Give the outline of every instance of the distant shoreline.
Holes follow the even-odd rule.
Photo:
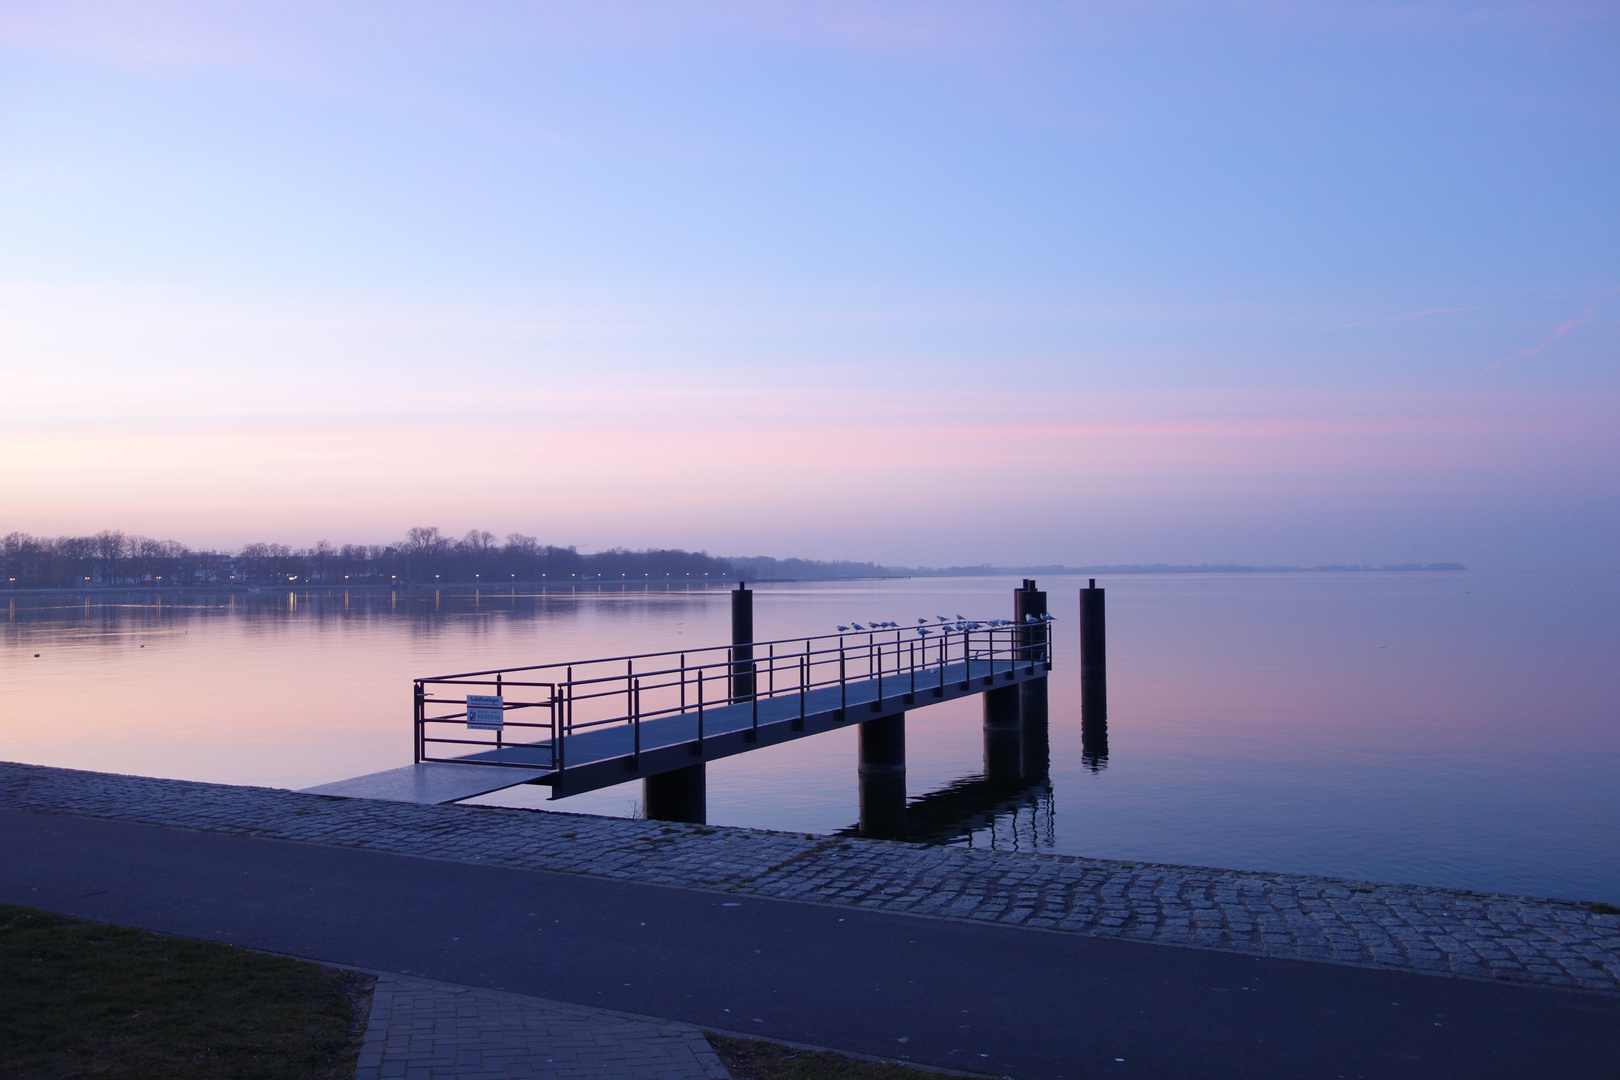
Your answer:
[[[641,579],[594,577],[563,582],[550,580],[418,582],[347,582],[299,581],[282,584],[249,585],[233,583],[141,584],[15,587],[4,589],[4,595],[82,595],[87,597],[132,594],[234,593],[243,595],[324,592],[425,592],[451,589],[461,592],[483,591],[501,593],[517,589],[549,591],[581,587],[627,589],[660,585],[693,589],[732,588],[733,578],[699,581],[687,578]],[[1468,572],[1469,568],[1459,563],[1376,565],[1285,566],[1130,564],[1083,567],[968,567],[940,569],[921,568],[905,573],[816,578],[748,578],[753,585],[842,583],[940,578],[1004,577],[1026,574],[1050,576],[1114,576],[1348,573],[1445,573]]]

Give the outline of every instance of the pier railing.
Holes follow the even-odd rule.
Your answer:
[[[757,731],[760,701],[796,697],[801,720],[811,693],[837,687],[840,713],[853,683],[875,684],[878,702],[944,687],[947,678],[968,679],[1051,663],[1046,623],[993,624],[965,622],[955,624],[876,631],[803,637],[690,650],[629,655],[576,662],[468,672],[414,680],[415,757],[418,762],[455,761],[486,750],[527,747],[522,761],[494,762],[563,771],[567,765],[567,737],[594,729],[629,725],[636,754],[641,753],[643,724],[668,716],[695,716],[699,750],[704,739],[704,713],[724,706],[751,705],[752,725]]]

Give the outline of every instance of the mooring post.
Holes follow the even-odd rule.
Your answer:
[[[1036,677],[1018,685],[1021,732],[1021,772],[1024,779],[1035,780],[1045,777],[1049,771],[1048,680],[1045,674],[1049,653],[1050,629],[1043,617],[1048,613],[1046,592],[1037,589],[1034,579],[1026,579],[1023,588],[1014,593],[1014,608],[1022,654],[1022,668],[1034,667]],[[1035,623],[1026,622],[1031,617],[1040,620]]]
[[[905,717],[904,712],[863,722],[859,726],[858,761],[859,807],[859,832],[864,836],[895,838],[903,833],[906,803]]]
[[[755,694],[755,669],[753,661],[753,645],[754,637],[752,613],[752,592],[747,589],[745,582],[739,581],[738,586],[731,594],[732,650],[731,697],[733,702],[749,701]]]
[[[1096,579],[1089,579],[1088,588],[1080,590],[1082,745],[1082,762],[1094,772],[1106,767],[1108,752],[1105,609],[1105,590],[1096,587]]]
[[[1106,685],[1105,589],[1097,588],[1095,579],[1090,579],[1088,588],[1080,590],[1081,676],[1083,685],[1090,680]]]
[[[645,819],[706,824],[706,779],[705,764],[694,765],[646,777],[643,781],[643,815]]]

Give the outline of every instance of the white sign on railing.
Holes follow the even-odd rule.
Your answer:
[[[501,730],[503,726],[504,704],[502,695],[466,695],[466,720],[468,729]]]

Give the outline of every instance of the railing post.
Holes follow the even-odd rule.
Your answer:
[[[553,751],[554,767],[559,775],[565,770],[565,754],[563,734],[563,725],[566,717],[559,717],[559,710],[566,711],[566,701],[560,702],[557,687],[553,684],[552,691],[552,713]]]
[[[424,755],[424,688],[421,681],[414,682],[413,701],[414,731],[414,763],[421,763]]]
[[[808,650],[806,655],[800,658],[799,669],[799,716],[794,730],[803,730],[806,710],[806,701],[808,670]]]
[[[697,680],[697,692],[698,696],[697,709],[697,753],[701,756],[703,749],[704,727],[704,675],[703,668],[700,664],[698,671]]]
[[[881,712],[884,695],[883,690],[882,651],[881,646],[877,646],[877,701],[875,707],[875,711]]]
[[[846,661],[845,650],[841,641],[839,652],[839,666],[840,700],[839,721],[846,720],[847,704]]]
[[[635,768],[639,770],[640,764],[639,760],[641,745],[639,700],[639,679],[633,680],[631,713],[634,732],[634,751],[633,755]]]

